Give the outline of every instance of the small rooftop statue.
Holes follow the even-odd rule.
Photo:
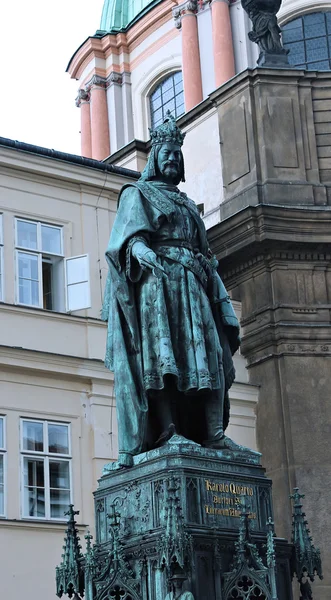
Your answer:
[[[289,65],[288,59],[287,55],[289,51],[283,47],[281,39],[281,30],[278,24],[277,15],[283,0],[242,0],[242,5],[252,22],[253,28],[248,34],[250,40],[258,44],[260,52],[259,58],[257,62],[258,66],[271,67],[285,67]]]

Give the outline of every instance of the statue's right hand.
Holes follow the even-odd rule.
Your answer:
[[[158,260],[157,256],[154,251],[142,242],[137,240],[133,245],[131,250],[132,254],[138,261],[142,269],[147,269],[151,270],[154,276],[160,278],[167,273]]]

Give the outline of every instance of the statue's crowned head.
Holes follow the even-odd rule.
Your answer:
[[[151,141],[152,146],[149,158],[146,166],[142,174],[141,178],[145,180],[160,180],[177,185],[181,181],[185,181],[184,166],[184,161],[181,149],[186,134],[182,132],[176,124],[176,120],[168,110],[163,123],[154,130],[150,129]]]
[[[176,124],[176,120],[168,109],[163,123],[154,130],[150,129],[150,134],[152,145],[153,146],[159,145],[167,142],[172,143],[181,147],[183,145],[184,139],[186,134],[182,132]]]

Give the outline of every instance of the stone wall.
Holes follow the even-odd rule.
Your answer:
[[[313,73],[296,71],[260,69],[243,73],[216,93],[213,98],[219,109],[219,117],[225,201],[221,208],[222,222],[209,231],[211,245],[218,256],[223,278],[233,297],[242,303],[242,319],[243,337],[241,352],[248,362],[249,381],[260,388],[257,410],[257,434],[258,448],[263,454],[263,463],[274,484],[275,521],[277,534],[289,538],[291,534],[291,508],[288,496],[296,485],[306,496],[304,504],[315,544],[320,547],[326,576],[322,582],[316,582],[314,596],[326,600],[330,597],[331,580],[328,568],[331,559],[328,490],[331,484],[331,450],[328,442],[331,424],[331,408],[329,397],[331,365],[330,322],[331,298],[331,158],[330,128],[331,124],[331,78],[329,73]]]

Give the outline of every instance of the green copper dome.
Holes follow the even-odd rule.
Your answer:
[[[103,32],[117,32],[126,29],[139,15],[139,18],[162,0],[104,0],[103,10],[101,18],[100,29]]]

